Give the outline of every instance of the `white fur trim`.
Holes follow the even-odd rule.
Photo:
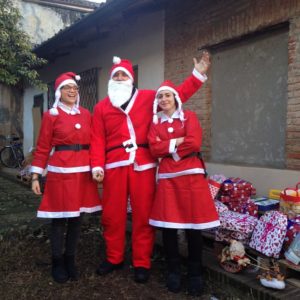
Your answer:
[[[137,165],[135,162],[134,164],[134,170],[137,171],[142,171],[147,170],[152,168],[156,168],[157,166],[157,164],[155,163],[151,163],[143,165]]]
[[[110,77],[111,80],[113,76],[116,72],[121,71],[125,72],[131,80],[132,82],[134,81],[132,76],[130,72],[125,68],[120,66],[121,67],[117,67],[112,71],[111,75],[111,79]]]
[[[58,109],[54,107],[49,110],[50,114],[51,115],[55,116],[59,115]]]
[[[158,227],[167,228],[187,229],[206,229],[220,226],[220,221],[218,220],[213,221],[205,223],[182,223],[168,222],[150,219],[149,222],[150,225]]]
[[[117,56],[114,56],[113,58],[113,62],[114,64],[118,64],[121,63],[121,58]]]
[[[58,87],[57,87],[56,91],[59,90],[64,86],[70,83],[75,84],[77,87],[77,82],[73,79],[67,79],[63,81],[62,81]]]
[[[195,174],[205,174],[205,170],[201,168],[192,168],[194,169],[189,169],[177,172],[169,173],[159,173],[158,175],[158,179],[163,179],[174,178],[180,176]]]
[[[56,166],[48,165],[48,170],[49,172],[58,173],[77,173],[86,172],[90,171],[90,166],[86,166],[72,167],[60,167]]]
[[[32,173],[42,174],[44,170],[45,169],[35,166],[31,166],[30,171]]]
[[[176,153],[176,140],[178,139],[174,138],[176,139],[172,139],[170,140],[169,149],[169,153]]]
[[[192,74],[199,80],[204,83],[208,78],[207,78],[206,74],[202,74],[199,72],[194,68]]]
[[[63,218],[76,217],[80,215],[80,213],[84,212],[87,213],[91,213],[102,210],[102,206],[100,205],[96,205],[98,206],[90,207],[80,207],[79,211],[68,211],[56,212],[42,211],[38,211],[37,216],[37,217],[42,218]]]

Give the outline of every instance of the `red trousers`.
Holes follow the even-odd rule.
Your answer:
[[[155,188],[155,168],[150,169],[143,171],[134,171],[133,164],[129,166],[121,167],[106,170],[103,185],[103,204],[102,223],[104,230],[104,237],[106,244],[106,257],[109,262],[116,264],[123,262],[126,238],[127,203],[129,198],[132,211],[132,258],[134,267],[141,267],[150,268],[151,264],[150,260],[154,242],[154,231],[153,227],[149,225],[149,218],[154,198]]]

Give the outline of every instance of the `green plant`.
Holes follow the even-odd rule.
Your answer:
[[[28,35],[20,29],[19,24],[21,17],[19,10],[14,6],[11,0],[0,0],[0,78],[0,82],[10,86],[24,86],[24,84],[28,84],[34,86],[45,89],[45,86],[39,78],[38,72],[34,69],[44,64],[48,61],[38,57],[32,52],[32,45]]]

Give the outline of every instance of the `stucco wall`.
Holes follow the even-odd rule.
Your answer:
[[[75,49],[71,55],[59,59],[40,70],[41,78],[46,82],[52,82],[60,73],[68,71],[80,72],[88,69],[98,67],[100,72],[99,81],[99,100],[107,95],[107,84],[109,76],[109,71],[112,65],[112,57],[116,55],[125,58],[132,60],[133,64],[138,66],[138,72],[139,76],[138,81],[140,89],[156,89],[163,80],[164,68],[164,12],[156,12],[148,15],[144,15],[130,22],[122,23],[111,35],[104,40],[95,41],[83,49]],[[24,108],[26,117],[24,119],[24,149],[27,149],[33,144],[31,108],[32,109],[34,95],[40,94],[40,91],[31,89],[26,91],[24,98]]]
[[[38,3],[25,2],[21,0],[13,0],[13,1],[19,9],[22,17],[21,24],[22,29],[29,35],[32,43],[35,44],[39,44],[55,35],[59,31],[69,26],[73,23],[83,15],[82,13],[66,9],[57,8],[36,4]]]

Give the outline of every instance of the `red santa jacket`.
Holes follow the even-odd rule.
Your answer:
[[[144,146],[148,144],[147,137],[149,129],[152,122],[153,114],[153,104],[155,97],[155,91],[151,90],[136,90],[136,91],[124,112],[121,108],[113,107],[108,96],[95,105],[92,121],[92,128],[91,151],[90,150],[92,168],[97,168],[99,167],[109,169],[134,164],[135,170],[142,171],[156,166],[156,161],[152,156],[148,147]],[[184,102],[194,94],[201,86],[202,82],[197,75],[198,73],[194,71],[192,75],[187,78],[178,88],[183,96],[181,100]],[[125,148],[121,147],[123,143],[130,140],[137,144],[137,149],[130,152],[126,152]]]
[[[184,175],[197,174],[204,174],[205,171],[203,163],[196,155],[200,150],[202,139],[202,130],[198,119],[195,113],[190,111],[185,110],[184,113],[185,120],[183,121],[179,120],[179,115],[177,111],[174,113],[173,118],[169,118],[162,114],[162,116],[159,120],[158,124],[152,124],[148,136],[151,153],[155,157],[160,159],[158,174],[158,179],[171,178]],[[184,142],[177,147],[177,148],[172,145],[175,138],[184,137]]]
[[[66,173],[85,172],[90,170],[89,150],[73,151],[55,151],[51,156],[50,153],[53,148],[58,145],[90,144],[91,113],[87,109],[80,107],[80,114],[69,114],[59,108],[59,114],[55,116],[50,114],[49,111],[45,112],[43,116],[42,123],[38,139],[37,147],[34,153],[34,158],[31,170],[32,172],[41,174],[48,164],[48,171],[51,171],[59,173]]]

